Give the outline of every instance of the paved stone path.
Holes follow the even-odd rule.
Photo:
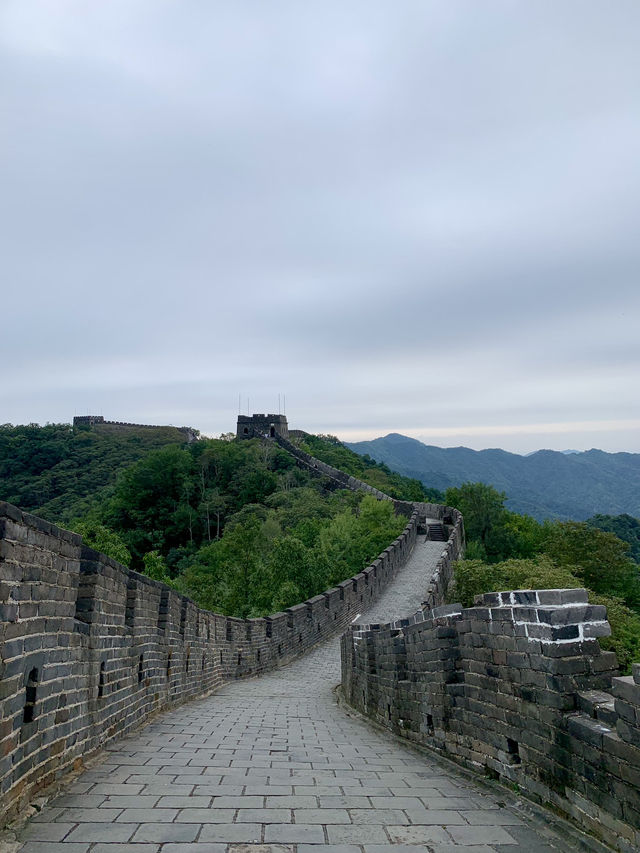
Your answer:
[[[420,755],[337,707],[332,689],[339,681],[339,640],[331,640],[285,668],[258,678],[229,684],[211,696],[165,714],[135,734],[108,747],[107,760],[81,774],[65,795],[60,796],[28,823],[21,834],[21,853],[261,853],[490,853],[545,853],[570,849],[566,842],[554,841],[542,823],[531,824],[507,804],[509,794],[493,794],[428,756]],[[430,573],[442,549],[442,543],[420,541],[404,570],[361,622],[389,621],[414,611],[420,603]]]

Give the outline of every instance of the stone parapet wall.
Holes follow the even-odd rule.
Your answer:
[[[416,540],[420,511],[412,507],[403,532],[365,570],[313,598],[265,618],[241,620],[201,610],[187,597],[84,546],[80,537],[0,501],[0,823],[10,818],[39,791],[47,788],[114,737],[126,734],[153,714],[214,690],[226,680],[252,675],[283,665],[346,627],[372,603],[410,556]]]
[[[114,431],[144,430],[161,431],[167,431],[172,430],[178,433],[189,443],[193,441],[197,438],[197,431],[190,427],[183,426],[179,427],[168,425],[139,424],[127,422],[107,421],[103,416],[89,415],[87,416],[75,416],[73,420],[74,427],[82,426],[97,427],[103,432]]]
[[[618,678],[614,653],[603,651],[596,638],[610,634],[605,607],[589,605],[585,589],[494,593],[478,597],[475,607],[463,609],[460,604],[422,609],[411,618],[387,625],[352,626],[342,638],[342,689],[346,701],[379,724],[411,742],[429,747],[458,761],[515,785],[526,795],[565,814],[615,849],[627,852],[640,850],[640,666],[635,665],[633,677]]]
[[[285,438],[276,433],[273,440],[294,457],[299,466],[318,476],[326,477],[335,487],[365,492],[374,496],[380,500],[388,500],[393,502],[397,513],[409,516],[417,509],[422,519],[426,517],[442,520],[455,527],[461,544],[464,536],[462,521],[462,515],[455,509],[437,504],[425,503],[414,503],[394,499],[369,484],[317,459],[304,451]]]

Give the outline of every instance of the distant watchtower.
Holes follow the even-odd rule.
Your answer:
[[[74,426],[91,426],[97,424],[101,424],[105,423],[103,416],[93,415],[89,415],[85,416],[74,416],[73,423]]]
[[[260,413],[251,415],[239,415],[237,425],[237,439],[249,439],[259,437],[273,437],[277,434],[284,438],[289,436],[287,419],[285,415],[279,414],[263,414]]]

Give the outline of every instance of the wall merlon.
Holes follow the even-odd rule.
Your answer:
[[[620,851],[631,850],[620,839],[640,839],[640,666],[634,666],[634,676],[616,677],[615,654],[602,651],[593,636],[609,632],[605,608],[587,603],[586,590],[508,591],[481,595],[471,609],[455,605],[419,610],[412,618],[385,625],[351,628],[342,639],[343,692],[348,702],[400,736],[432,748],[473,767],[484,766],[538,801],[549,802]],[[386,709],[402,708],[403,726],[398,725],[397,714]]]

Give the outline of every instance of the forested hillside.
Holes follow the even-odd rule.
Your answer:
[[[413,501],[428,501],[439,502],[443,500],[445,494],[437,489],[427,487],[417,478],[405,476],[394,471],[385,463],[377,461],[366,454],[361,455],[332,435],[313,435],[307,434],[303,440],[298,443],[303,450],[324,462],[379,489],[394,498]]]
[[[407,520],[394,516],[392,504],[348,491],[332,491],[328,482],[296,467],[294,458],[274,444],[254,440],[200,439],[190,444],[162,443],[162,436],[152,432],[157,447],[150,446],[145,435],[109,434],[58,426],[4,427],[0,474],[0,498],[83,534],[87,543],[139,571],[177,587],[205,607],[236,616],[263,615],[291,605],[317,593],[361,570],[398,535]],[[367,463],[332,439],[306,437],[318,455],[339,456],[344,466],[364,471],[379,488],[403,499],[424,499],[424,491],[418,482],[410,481],[373,462]]]
[[[530,589],[587,587],[591,602],[606,605],[613,632],[612,637],[601,640],[602,646],[615,650],[621,667],[628,673],[631,663],[640,659],[640,571],[630,552],[630,546],[613,533],[583,522],[569,521],[547,521],[541,524],[531,517],[517,514],[505,508],[505,494],[484,483],[466,483],[461,486],[448,489],[445,496],[446,503],[456,507],[463,513],[467,540],[466,560],[456,563],[454,584],[449,591],[449,599],[471,607],[475,596],[485,592]]]
[[[597,514],[640,516],[640,454],[622,453],[609,454],[599,450],[567,454],[543,449],[527,457],[497,449],[475,451],[468,448],[442,448],[426,445],[414,439],[396,433],[370,441],[348,444],[351,449],[385,463],[393,470],[409,477],[417,478],[427,487],[443,490],[469,482],[484,482],[506,493],[508,507],[516,512],[525,513],[539,520],[550,518],[585,520]]]
[[[91,503],[104,488],[114,485],[118,472],[145,456],[150,451],[174,443],[184,443],[185,436],[173,427],[161,427],[153,429],[132,428],[119,432],[86,427],[73,427],[69,424],[28,425],[16,426],[5,424],[0,426],[0,498],[41,517],[62,525],[87,511]]]
[[[598,514],[587,520],[589,525],[614,534],[620,539],[628,544],[630,554],[635,561],[640,563],[640,519],[632,517],[628,514],[623,514],[615,516]]]

